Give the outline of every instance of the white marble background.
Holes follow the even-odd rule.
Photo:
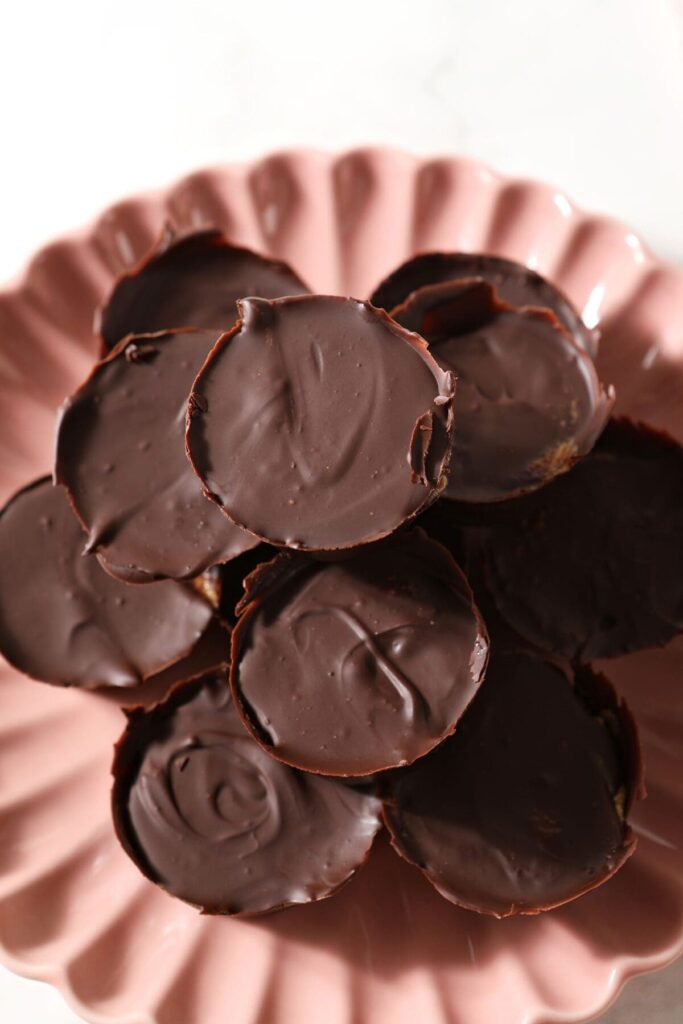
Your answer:
[[[295,143],[335,149],[362,143],[382,142],[422,152],[464,152],[507,172],[548,180],[571,194],[582,205],[626,219],[658,253],[683,263],[683,0],[340,0],[59,0],[0,5],[0,281],[12,276],[41,243],[88,220],[107,204],[127,193],[163,184],[203,164],[250,156]],[[631,983],[601,1024],[679,1024],[683,1018],[683,961],[657,975]],[[13,977],[0,968],[0,1021],[4,1024],[77,1024],[78,1018],[45,986]]]

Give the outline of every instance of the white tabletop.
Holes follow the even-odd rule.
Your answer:
[[[421,152],[461,152],[484,160],[503,171],[547,180],[567,191],[583,206],[612,214],[630,223],[657,252],[683,263],[683,0],[417,0],[344,0],[338,4],[315,0],[63,0],[43,3],[14,5],[2,15],[0,73],[2,156],[0,175],[0,281],[13,275],[36,248],[51,237],[84,223],[110,202],[130,192],[161,185],[194,168],[298,143],[332,149],[363,143],[388,143]],[[601,1024],[673,1024],[681,1020],[683,961],[657,975],[631,983]],[[75,1024],[79,1020],[50,989],[0,971],[0,1018],[4,1024]]]

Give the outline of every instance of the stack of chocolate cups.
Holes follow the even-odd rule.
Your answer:
[[[682,630],[680,509],[683,505],[683,453],[674,441],[643,426],[609,418],[616,397],[598,378],[594,360],[599,340],[554,285],[515,263],[482,255],[425,254],[396,269],[367,300],[316,295],[285,265],[231,245],[217,230],[179,236],[167,231],[155,250],[117,281],[97,321],[101,358],[59,414],[54,481],[39,480],[13,497],[0,516],[0,547],[8,570],[0,584],[0,648],[11,663],[34,679],[66,686],[130,688],[132,706],[114,757],[113,817],[122,845],[146,877],[207,913],[252,915],[330,896],[362,866],[383,827],[394,846],[446,899],[471,910],[500,916],[547,911],[611,878],[636,848],[628,812],[644,793],[637,731],[624,701],[590,661],[665,642]],[[150,678],[165,680],[157,704],[141,706]],[[628,500],[648,487],[646,508]]]

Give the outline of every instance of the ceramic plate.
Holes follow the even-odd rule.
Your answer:
[[[319,905],[296,908],[253,923],[202,917],[148,883],[121,852],[109,818],[109,768],[113,743],[124,723],[117,703],[98,696],[41,686],[2,666],[0,681],[0,945],[4,961],[18,972],[50,981],[90,1021],[111,1024],[428,1024],[530,1024],[580,1021],[608,1004],[628,976],[661,966],[683,951],[683,642],[609,663],[609,673],[637,713],[645,744],[649,797],[637,811],[638,852],[614,880],[565,908],[534,918],[499,921],[461,911],[438,897],[421,877],[378,842],[370,862],[340,895]],[[415,251],[435,248],[481,250],[516,258],[550,276],[573,298],[589,325],[601,328],[600,370],[620,395],[618,409],[666,428],[683,441],[683,271],[656,260],[626,226],[583,213],[555,188],[501,177],[477,163],[453,158],[419,159],[384,149],[334,156],[308,152],[280,153],[252,164],[201,171],[165,191],[118,203],[86,231],[41,250],[20,281],[0,294],[0,486],[3,497],[50,468],[55,408],[86,374],[94,355],[92,313],[114,276],[147,249],[166,219],[183,226],[220,224],[235,241],[286,259],[318,291],[366,296],[385,273]]]

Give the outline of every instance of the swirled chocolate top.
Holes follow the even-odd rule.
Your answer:
[[[446,550],[417,530],[339,562],[316,562],[299,555],[283,554],[247,579],[247,592],[233,636],[231,682],[237,703],[251,732],[273,756],[301,768],[330,775],[361,776],[412,762],[428,752],[452,732],[483,680],[488,653],[488,638],[465,578]]]
[[[683,448],[670,437],[624,420],[611,420],[592,452],[568,473],[540,491],[511,502],[504,521],[482,534],[485,582],[503,616],[518,632],[540,647],[582,661],[619,655],[647,647],[663,645],[683,630]]]
[[[433,754],[391,778],[384,816],[397,852],[421,869],[443,897],[469,909],[501,917],[536,913],[566,902],[599,885],[616,872],[634,850],[636,841],[625,819],[633,798],[642,794],[640,753],[633,720],[606,680],[584,668],[573,677],[557,665],[529,652],[493,654],[485,682],[454,734]]]
[[[0,574],[0,650],[11,664],[34,679],[65,686],[132,686],[185,656],[212,621],[212,607],[188,586],[167,580],[144,587],[129,586],[107,575],[94,555],[83,554],[86,538],[63,490],[45,478],[17,493],[0,514],[0,556],[4,570]]]
[[[306,296],[276,300],[246,299],[239,302],[240,319],[235,328],[215,345],[196,381],[190,401],[187,442],[191,460],[206,489],[234,522],[276,545],[312,551],[345,549],[385,537],[429,505],[445,487],[452,441],[453,375],[441,370],[423,341],[394,323],[384,313],[356,300],[325,296]]]
[[[443,368],[457,375],[457,399],[455,409],[455,442],[447,493],[453,499],[471,502],[498,501],[534,489],[567,470],[592,447],[603,428],[615,399],[612,391],[605,392],[600,383],[592,359],[580,348],[549,309],[515,308],[497,298],[493,285],[479,278],[426,286],[414,291],[405,302],[392,310],[391,316],[408,329],[418,332],[429,342],[431,352]]]
[[[114,765],[113,811],[117,830],[125,849],[146,875],[172,894],[211,913],[254,915],[292,904],[311,902],[328,896],[347,880],[366,858],[379,827],[380,803],[374,796],[336,781],[296,771],[274,760],[248,735],[231,701],[224,669],[179,686],[164,702],[148,712],[134,711],[117,749]]]
[[[218,335],[215,331],[182,330],[131,337],[116,347],[106,359],[96,365],[83,385],[63,406],[58,427],[55,478],[66,486],[76,511],[88,533],[88,549],[96,552],[108,572],[130,582],[145,582],[162,578],[186,579],[197,575],[209,566],[231,559],[257,545],[258,539],[231,523],[204,494],[185,452],[184,439],[187,404],[193,381]]]
[[[598,334],[587,327],[572,304],[556,286],[536,272],[513,260],[483,254],[431,252],[415,256],[397,268],[380,283],[371,296],[372,304],[389,311],[405,301],[412,292],[424,286],[464,279],[478,278],[492,284],[499,299],[515,307],[529,306],[551,310],[577,344],[592,356],[596,354]]]
[[[136,265],[118,278],[107,301],[100,311],[98,328],[106,351],[128,335],[154,332],[187,326],[224,332],[233,325],[237,316],[236,299],[253,294],[269,298],[307,293],[309,289],[286,264],[262,256],[248,249],[233,246],[219,230],[207,229],[177,236],[166,231],[157,246]]]

